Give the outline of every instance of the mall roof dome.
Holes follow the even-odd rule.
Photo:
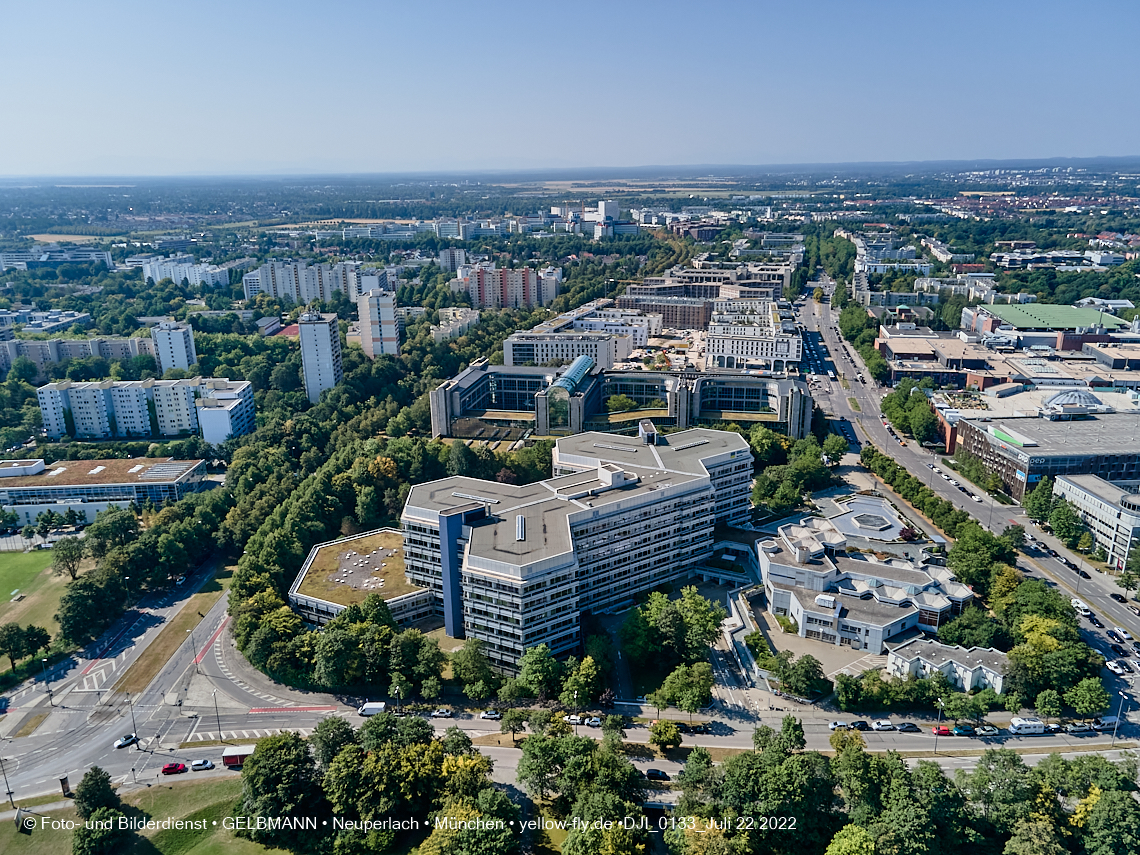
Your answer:
[[[1043,402],[1045,407],[1059,407],[1072,406],[1093,408],[1104,407],[1103,402],[1090,392],[1082,389],[1066,389],[1051,396]]]

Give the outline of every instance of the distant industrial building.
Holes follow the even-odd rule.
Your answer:
[[[169,436],[197,434],[211,444],[220,444],[232,437],[251,433],[255,427],[253,386],[247,381],[195,377],[176,380],[164,380],[75,382],[63,380],[40,387],[37,392],[45,434],[54,440],[65,437],[100,439]]]
[[[206,477],[206,463],[202,460],[176,460],[172,458],[135,458],[127,459],[60,461],[47,465],[43,459],[0,461],[0,505],[5,511],[16,512],[20,525],[33,525],[40,514],[50,511],[63,515],[74,509],[86,523],[94,522],[97,513],[113,507],[141,506],[149,502],[158,505],[179,500],[189,493],[199,490]]]
[[[343,367],[337,314],[308,312],[301,315],[298,320],[305,390],[310,403],[317,404],[322,392],[335,386],[343,379]]]

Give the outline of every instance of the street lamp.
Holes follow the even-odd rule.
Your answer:
[[[574,696],[575,719],[574,732],[575,732],[576,737],[578,733],[577,726],[578,728],[577,721],[580,717],[578,714],[578,691],[575,689]]]
[[[192,627],[186,631],[190,636],[192,657],[193,657],[196,673],[201,674],[198,662],[197,652],[193,632],[193,627]]]
[[[6,776],[6,769],[5,769],[2,756],[0,758],[0,772],[2,772],[6,790],[6,794],[9,799],[10,804],[13,809],[17,809],[13,799],[13,794]]]
[[[128,705],[130,709],[132,721],[132,732],[136,738],[135,745],[137,750],[141,750],[141,744],[138,739],[138,731],[133,708],[133,704],[129,692],[127,695]]]
[[[1117,731],[1122,714],[1124,702],[1127,696],[1123,690],[1119,692],[1121,700],[1118,709],[1117,718],[1113,728],[1112,741],[1111,739],[1110,749],[1114,747],[1117,734]]]
[[[219,742],[224,742],[224,741],[220,726],[220,714],[219,712],[216,698],[217,690],[215,689],[212,694],[215,707],[217,728],[218,728],[218,736]]]
[[[937,703],[938,709],[938,715],[936,725],[934,731],[935,740],[934,745],[934,754],[937,755],[938,734],[943,708],[943,700],[940,698]]]
[[[50,682],[46,667],[48,662],[47,658],[42,658],[42,665],[45,687],[49,696],[49,705],[54,707],[54,702],[51,688],[50,687]]]

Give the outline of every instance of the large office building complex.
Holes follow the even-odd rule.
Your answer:
[[[186,369],[197,363],[193,329],[189,324],[164,321],[151,328],[151,338],[154,343],[153,352],[158,365],[158,369],[161,375],[171,369]]]
[[[1057,477],[1053,485],[1053,497],[1067,499],[1092,534],[1096,546],[1104,549],[1108,563],[1120,570],[1124,569],[1134,548],[1140,544],[1140,476],[1135,475],[1129,484],[1115,484],[1095,475],[1064,475]]]
[[[0,461],[0,508],[17,514],[20,525],[34,524],[39,515],[49,510],[61,515],[75,509],[87,523],[93,522],[98,512],[114,507],[176,501],[199,489],[206,477],[206,463],[202,460],[177,460],[170,458],[124,459],[61,461],[46,465],[43,459]]]
[[[714,525],[742,521],[748,513],[752,457],[746,440],[734,433],[698,428],[661,437],[647,424],[637,438],[588,433],[558,440],[553,453],[554,477],[522,487],[458,476],[413,486],[403,511],[404,559],[408,581],[436,593],[449,637],[480,639],[488,656],[498,666],[511,671],[526,648],[545,643],[557,656],[569,653],[581,646],[581,614],[614,610],[632,604],[637,594],[687,576],[712,555]]]
[[[199,434],[210,444],[220,444],[231,437],[251,433],[255,426],[254,397],[251,382],[196,377],[176,380],[164,380],[76,382],[66,380],[48,384],[36,390],[47,437],[55,439],[65,437],[104,439]]]
[[[399,323],[396,313],[396,295],[394,291],[376,289],[365,292],[357,300],[361,342],[365,355],[372,359],[382,355],[399,355]]]
[[[504,341],[504,366],[511,367],[525,365],[541,366],[566,364],[583,355],[588,356],[602,369],[612,369],[617,362],[627,359],[632,351],[632,336],[606,332],[528,332],[515,332]]]
[[[316,404],[324,390],[334,387],[343,377],[342,355],[340,345],[338,319],[336,313],[324,313],[308,312],[301,315],[298,321],[302,354],[302,364],[306,394],[311,403]]]
[[[708,331],[707,348],[709,363],[720,368],[749,368],[754,367],[781,372],[796,370],[802,358],[802,340],[796,328],[793,312],[782,312],[776,303],[756,300],[716,301]]]

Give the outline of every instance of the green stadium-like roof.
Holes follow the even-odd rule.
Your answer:
[[[987,312],[1019,330],[1070,330],[1080,327],[1091,327],[1099,324],[1111,329],[1127,326],[1126,322],[1107,313],[1103,313],[1096,309],[1075,307],[1055,304],[1031,303],[1016,305],[987,305],[983,307]]]

